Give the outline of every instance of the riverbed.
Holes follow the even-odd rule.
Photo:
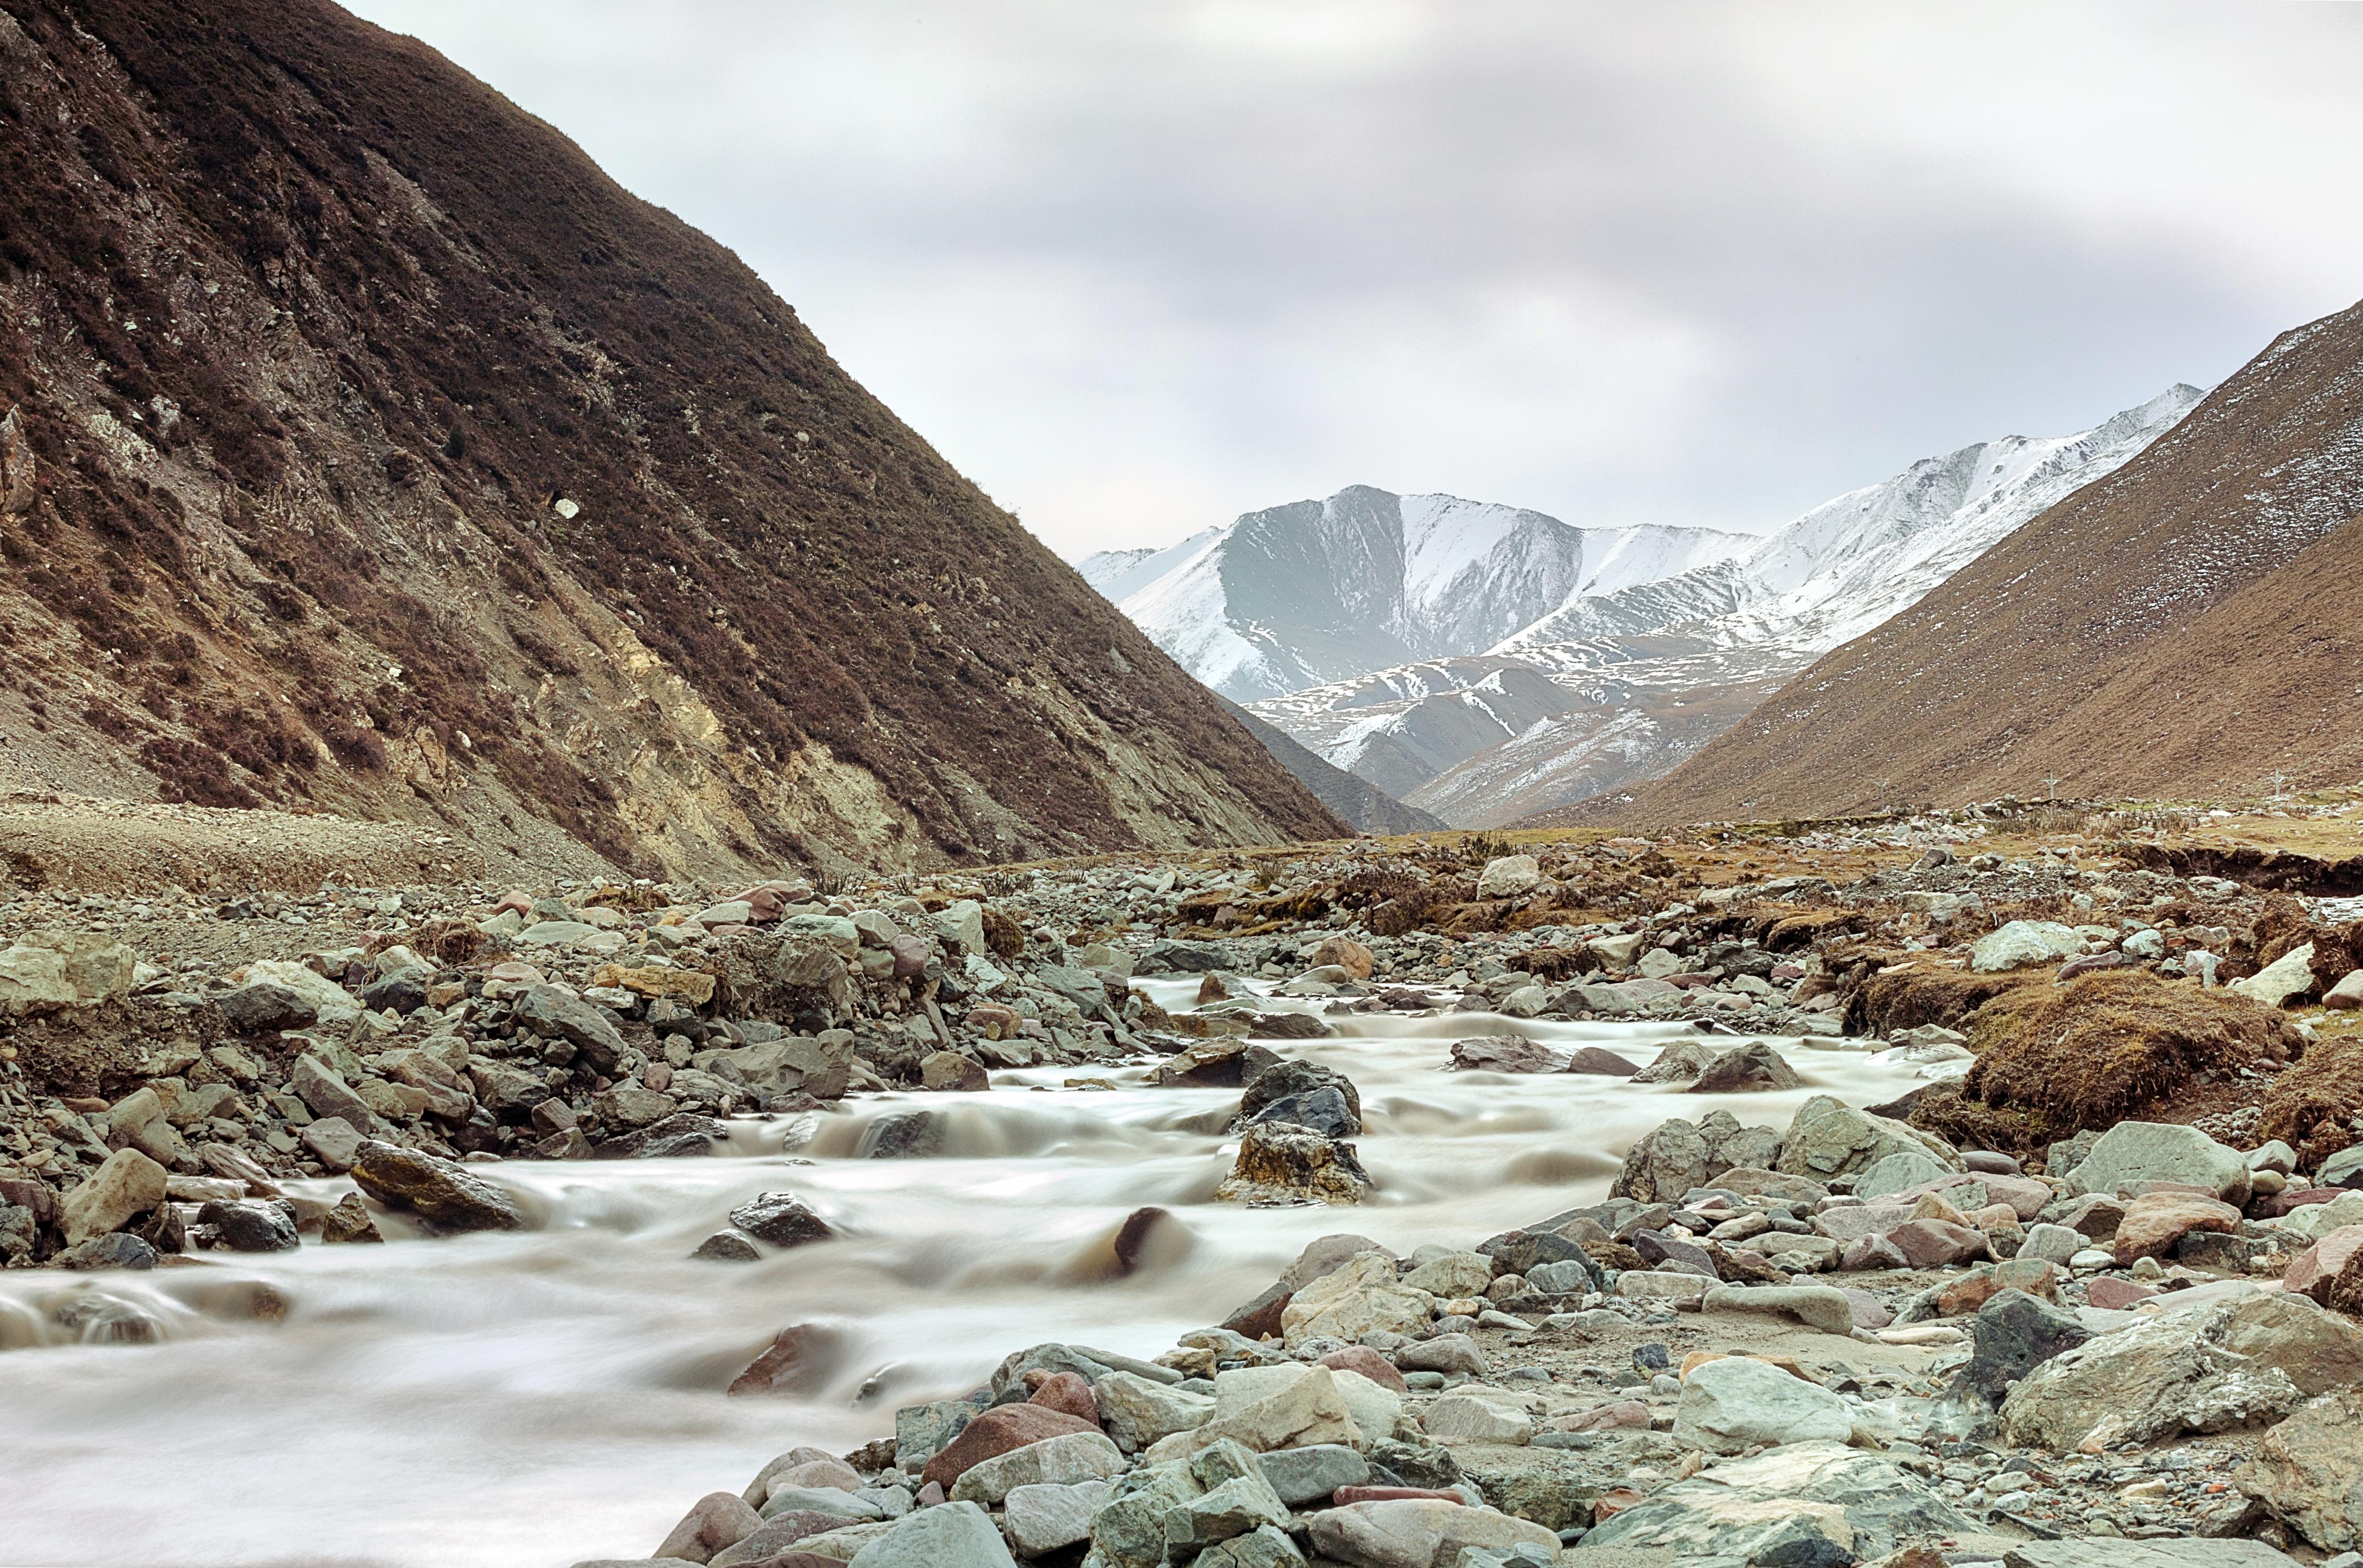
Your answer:
[[[0,1353],[0,1561],[9,1564],[383,1564],[412,1568],[540,1568],[649,1551],[698,1496],[745,1483],[772,1455],[803,1442],[842,1450],[891,1432],[895,1407],[973,1388],[1008,1351],[1050,1339],[1149,1356],[1258,1295],[1309,1240],[1348,1229],[1392,1246],[1458,1245],[1603,1195],[1627,1146],[1660,1120],[1725,1107],[1746,1123],[1781,1126],[1811,1093],[1871,1105],[1915,1086],[1914,1067],[1861,1053],[1862,1042],[1775,1040],[1805,1087],[1719,1097],[1601,1077],[1446,1072],[1452,1041],[1492,1032],[1609,1048],[1644,1064],[1687,1023],[1539,1023],[1463,1014],[1333,1016],[1337,1037],[1274,1046],[1343,1071],[1359,1088],[1367,1128],[1357,1145],[1378,1195],[1359,1208],[1248,1209],[1210,1201],[1237,1147],[1222,1130],[1237,1092],[1148,1087],[1145,1067],[997,1071],[988,1094],[865,1095],[814,1114],[737,1121],[730,1150],[695,1160],[501,1163],[474,1169],[518,1192],[541,1223],[533,1230],[426,1240],[383,1218],[389,1242],[255,1257],[207,1252],[200,1264],[145,1273],[0,1274],[0,1344],[39,1336],[46,1343]],[[737,1203],[767,1189],[802,1195],[841,1237],[745,1264],[689,1260]],[[834,1347],[812,1387],[796,1396],[726,1398],[727,1383],[782,1328],[823,1325]],[[867,1122],[915,1106],[949,1113],[945,1154],[917,1161],[858,1158]],[[153,1328],[156,1343],[79,1343],[54,1320],[62,1299],[90,1292]],[[1108,1238],[1142,1207],[1170,1210],[1137,1271],[1113,1278]],[[285,1299],[283,1318],[256,1322],[250,1281]],[[1186,1006],[1193,986],[1148,982],[1159,1000]],[[332,1197],[349,1184],[324,1179],[297,1188]],[[1087,1075],[1115,1087],[1066,1087]]]

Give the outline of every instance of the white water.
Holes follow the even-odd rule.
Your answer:
[[[973,1388],[1008,1351],[1053,1339],[1150,1356],[1256,1296],[1310,1239],[1348,1229],[1395,1246],[1460,1244],[1602,1195],[1628,1143],[1662,1118],[1727,1107],[1744,1122],[1782,1126],[1807,1093],[1872,1104],[1914,1085],[1909,1068],[1781,1041],[1808,1086],[1800,1092],[1706,1097],[1596,1077],[1443,1073],[1452,1040],[1508,1031],[1622,1051],[1639,1061],[1688,1029],[1651,1024],[1538,1024],[1466,1015],[1339,1018],[1340,1038],[1279,1046],[1343,1070],[1361,1090],[1367,1130],[1357,1144],[1380,1195],[1364,1207],[1248,1210],[1207,1201],[1237,1147],[1215,1132],[1237,1092],[1138,1087],[1140,1067],[1114,1072],[1117,1091],[1061,1090],[1068,1069],[997,1073],[990,1095],[873,1096],[815,1118],[744,1124],[733,1153],[698,1160],[482,1166],[542,1211],[542,1229],[431,1240],[396,1236],[384,1246],[321,1247],[139,1274],[0,1274],[0,1344],[67,1337],[49,1316],[63,1297],[98,1291],[147,1311],[165,1336],[155,1345],[54,1343],[0,1352],[0,1564],[416,1564],[419,1568],[560,1568],[581,1558],[644,1555],[703,1493],[742,1487],[772,1455],[806,1441],[839,1450],[890,1433],[895,1407]],[[689,1262],[686,1255],[739,1201],[763,1189],[803,1194],[845,1237],[743,1265]],[[846,1348],[817,1396],[725,1398],[724,1386],[782,1327],[834,1325]],[[851,1159],[864,1122],[915,1104],[952,1113],[949,1157],[900,1162]],[[1144,1204],[1170,1208],[1189,1239],[1126,1280],[1093,1278],[1093,1246]],[[258,1324],[223,1303],[234,1282],[260,1280],[291,1302],[283,1321]]]

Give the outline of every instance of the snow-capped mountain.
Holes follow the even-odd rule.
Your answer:
[[[1482,652],[1572,603],[1647,584],[1747,551],[1758,539],[1715,530],[1653,526],[1587,530],[1534,511],[1432,495],[1405,496],[1357,485],[1322,501],[1304,501],[1253,513],[1161,550],[1104,551],[1078,563],[1083,575],[1201,681],[1240,701],[1266,698],[1411,662]]]
[[[1339,766],[1363,773],[1400,798],[1458,825],[1486,826],[1516,819],[1666,772],[1743,716],[1791,673],[1909,606],[2008,534],[2071,493],[2116,469],[2176,424],[2202,395],[2180,384],[2091,430],[2056,439],[2001,438],[1916,462],[1900,475],[1826,502],[1772,534],[1685,571],[1579,594],[1473,657],[1410,662],[1257,701],[1252,710]]]

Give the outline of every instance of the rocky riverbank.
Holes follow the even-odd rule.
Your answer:
[[[1386,1201],[1356,1153],[1364,1114],[1353,1073],[1299,1054],[1360,1015],[1436,1020],[1437,1061],[1514,1104],[1534,1075],[1586,1074],[1654,1093],[1793,1092],[1820,1053],[1916,1072],[1921,1087],[1871,1112],[1818,1095],[1769,1126],[1724,1111],[1670,1120],[1632,1143],[1609,1200],[1395,1252],[1350,1233],[1318,1241],[1272,1289],[1150,1361],[1058,1344],[1018,1352],[970,1396],[904,1408],[889,1439],[844,1455],[792,1450],[743,1490],[702,1499],[659,1556],[730,1563],[922,1562],[1492,1563],[1614,1551],[1791,1566],[1925,1550],[2050,1562],[2032,1542],[2102,1534],[2346,1551],[2357,1522],[2335,1485],[2357,1415],[2363,1169],[2347,1011],[2358,914],[2285,861],[2247,883],[2189,870],[2141,835],[2060,834],[2036,847],[1968,815],[1861,827],[1517,846],[1462,840],[1011,870],[923,884],[334,887],[315,895],[30,893],[0,906],[0,1251],[12,1267],[179,1269],[227,1253],[539,1224],[504,1163],[683,1156],[876,1092],[980,1090],[999,1072],[1237,1091],[1235,1166],[1215,1197],[1241,1205]],[[757,1261],[831,1235],[793,1182],[736,1207],[699,1256]],[[861,1158],[924,1158],[944,1150],[948,1115],[921,1102],[861,1124]],[[1553,1043],[1552,1026],[1593,1018],[1688,1029],[1648,1061]],[[826,1330],[790,1323],[731,1391],[794,1387]],[[5,1326],[10,1343],[142,1337],[136,1314]],[[1108,1239],[1111,1277],[1154,1253],[1170,1218],[1146,1208]]]

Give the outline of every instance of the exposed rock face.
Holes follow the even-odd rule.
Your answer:
[[[2002,1429],[2010,1440],[2061,1452],[2095,1451],[2119,1442],[2151,1443],[2186,1431],[2211,1432],[2277,1421],[2301,1404],[2303,1396],[2287,1373],[2263,1360],[2229,1351],[2221,1342],[2224,1318],[2219,1313],[2186,1312],[2142,1323],[2065,1351],[2037,1365],[2011,1390],[2001,1407]]]
[[[10,684],[46,691],[72,665],[98,684],[73,687],[77,748],[29,747],[12,759],[49,788],[145,780],[161,796],[231,806],[272,800],[453,823],[494,845],[522,834],[618,865],[713,868],[838,856],[884,867],[1106,848],[1335,836],[1340,824],[1208,694],[848,376],[788,307],[725,249],[614,186],[573,145],[414,40],[390,36],[319,0],[227,0],[195,27],[166,0],[30,1],[0,17],[10,132],[0,150],[0,227],[18,241],[0,268],[0,398],[9,427],[0,467],[0,600]],[[75,648],[118,650],[103,668]]]
[[[2363,1547],[2363,1390],[2345,1386],[2314,1400],[2269,1433],[2261,1440],[2255,1458],[2235,1475],[2237,1485],[2310,1542],[2326,1551],[2350,1551]]]

